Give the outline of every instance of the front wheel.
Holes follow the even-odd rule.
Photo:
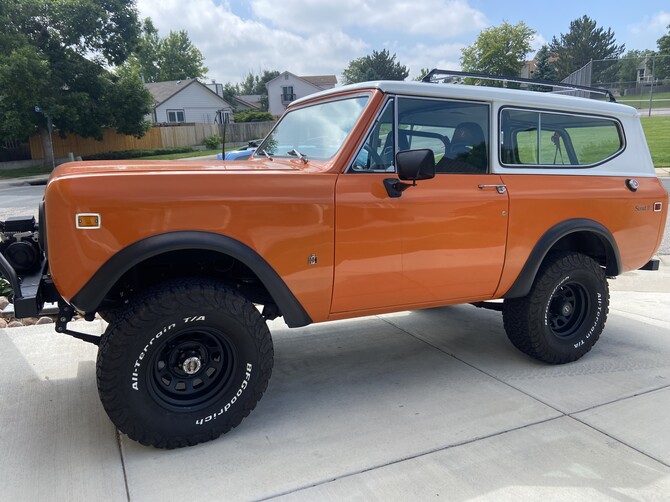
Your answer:
[[[541,267],[529,293],[525,298],[505,300],[503,309],[504,326],[509,339],[521,351],[539,360],[553,364],[561,364],[577,360],[589,351],[597,341],[604,327],[608,313],[609,301],[609,290],[604,270],[592,258],[580,253],[556,253],[549,255]]]
[[[108,415],[120,431],[143,444],[164,448],[171,448],[192,445],[213,439],[237,426],[253,409],[267,387],[273,364],[273,345],[267,325],[254,305],[234,291],[215,281],[192,279],[163,284],[137,297],[119,313],[108,327],[101,341],[97,364],[97,379],[100,398]]]

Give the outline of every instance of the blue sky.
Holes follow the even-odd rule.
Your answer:
[[[298,75],[334,74],[339,78],[349,61],[377,50],[387,49],[397,54],[397,60],[410,68],[410,77],[416,76],[422,67],[458,68],[461,48],[474,42],[481,30],[507,21],[513,24],[523,21],[537,32],[533,45],[538,48],[553,37],[568,32],[570,21],[587,14],[601,26],[614,30],[618,44],[625,43],[627,49],[656,49],[656,40],[667,32],[670,21],[670,3],[653,0],[636,3],[629,2],[560,0],[555,2],[456,0],[190,0],[136,0],[141,17],[151,17],[163,36],[171,30],[185,29],[196,46],[202,51],[209,69],[208,78],[220,82],[239,82],[250,71],[258,73],[262,70],[287,70]]]

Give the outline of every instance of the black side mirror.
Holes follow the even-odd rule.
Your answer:
[[[435,177],[435,160],[433,151],[429,149],[419,149],[415,150],[399,151],[396,155],[396,167],[398,176],[401,180],[408,181],[416,181],[420,180],[431,179]]]
[[[435,160],[433,151],[429,149],[419,149],[415,150],[400,151],[396,155],[396,168],[398,176],[400,180],[409,181],[413,184],[403,183],[394,178],[385,179],[384,182],[388,195],[393,198],[400,197],[403,191],[412,186],[415,186],[417,180],[423,180],[435,178]]]

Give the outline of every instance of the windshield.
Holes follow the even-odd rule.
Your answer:
[[[368,102],[368,96],[333,101],[297,109],[286,114],[274,129],[265,139],[258,149],[259,154],[270,157],[284,157],[323,160],[328,160],[338,151]]]

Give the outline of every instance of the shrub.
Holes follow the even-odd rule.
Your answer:
[[[205,145],[209,150],[213,150],[218,148],[219,144],[221,144],[222,140],[221,136],[215,135],[213,135],[208,137],[203,140],[203,145]]]
[[[0,278],[0,296],[4,296],[7,297],[11,296],[11,295],[13,291],[11,286],[9,282],[5,279],[1,277]]]
[[[158,155],[177,153],[185,153],[193,151],[191,147],[173,147],[171,148],[161,148],[151,149],[131,150],[107,152],[95,154],[83,157],[83,160],[119,160],[137,158]]]
[[[256,122],[273,121],[274,117],[269,112],[265,112],[246,110],[248,111],[242,111],[234,114],[234,122]]]

